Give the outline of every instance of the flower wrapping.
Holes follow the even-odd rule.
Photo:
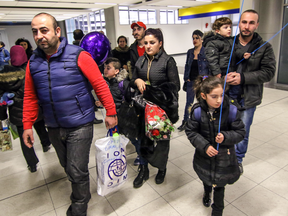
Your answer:
[[[172,123],[168,117],[165,111],[158,106],[154,104],[150,103],[147,103],[145,109],[145,132],[146,136],[150,138],[152,141],[157,140],[155,141],[162,140],[166,140],[170,139],[172,131],[174,131],[174,127]]]

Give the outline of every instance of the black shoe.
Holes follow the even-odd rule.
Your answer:
[[[49,146],[45,146],[41,147],[43,148],[43,151],[44,153],[48,151],[51,147],[50,148],[51,143]]]
[[[243,168],[242,163],[238,163],[239,169],[240,171],[240,175],[242,175],[244,171]]]
[[[32,165],[34,166],[28,166],[28,170],[32,173],[36,172],[37,170],[37,165]]]
[[[210,207],[211,203],[211,193],[205,193],[205,191],[203,197],[202,201],[204,206],[206,207]]]
[[[148,165],[139,165],[139,172],[137,176],[133,182],[133,184],[134,188],[138,188],[142,186],[143,185],[143,181],[145,181],[149,179],[149,172]]]
[[[183,119],[181,126],[180,125],[177,129],[181,132],[181,131],[185,130],[187,122],[188,121],[184,121]]]
[[[93,124],[99,124],[103,122],[103,120],[99,120],[95,117],[94,121],[93,119]]]
[[[164,171],[158,170],[158,172],[155,178],[155,180],[156,184],[160,184],[164,182],[165,177],[166,173],[166,168]]]

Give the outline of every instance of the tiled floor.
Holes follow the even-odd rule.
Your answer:
[[[256,111],[254,122],[251,129],[248,153],[243,163],[244,167],[244,173],[236,183],[226,187],[224,216],[288,216],[288,115],[287,111],[288,103],[288,91],[265,88],[263,101]],[[203,192],[202,185],[192,167],[192,161],[194,149],[187,139],[184,133],[175,132],[171,141],[171,148],[169,158],[167,176],[163,184],[156,186],[154,179],[157,172],[155,168],[150,167],[150,178],[140,189],[134,189],[132,183],[137,174],[133,161],[135,157],[134,148],[131,144],[127,146],[128,158],[128,172],[129,180],[119,191],[106,197],[97,196],[95,161],[95,150],[94,143],[96,139],[104,137],[106,133],[105,124],[95,125],[93,142],[89,161],[92,198],[89,203],[88,216],[95,216],[107,215],[114,216],[126,215],[133,216],[180,216],[207,216],[211,214],[211,208],[205,208],[202,204],[201,200]],[[38,172],[31,174],[27,169],[20,147],[19,140],[15,140],[13,143],[14,151],[0,152],[0,215],[7,216],[57,216],[64,216],[70,202],[69,197],[71,191],[70,184],[66,177],[64,172],[59,163],[53,147],[48,153],[43,153],[38,139],[35,146],[39,159]],[[185,101],[185,94],[181,89],[180,96],[180,106],[179,113],[182,118]],[[96,115],[101,119],[102,114],[98,111]],[[180,125],[180,119],[176,126]]]

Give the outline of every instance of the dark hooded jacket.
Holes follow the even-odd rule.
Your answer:
[[[0,95],[2,96],[4,92],[14,93],[16,95],[10,100],[14,101],[13,105],[9,106],[9,118],[12,124],[16,125],[17,126],[22,126],[22,122],[23,102],[24,94],[25,72],[25,67],[16,67],[8,65],[5,65],[3,70],[0,73]],[[1,106],[0,109],[0,120],[3,120],[7,118],[7,116],[6,109],[7,111],[7,106]]]
[[[210,158],[206,153],[206,151],[210,145],[217,149],[217,144],[215,141],[215,137],[217,136],[219,125],[220,108],[216,109],[213,114],[213,116],[210,115],[206,101],[200,99],[200,102],[195,104],[192,108],[190,119],[188,120],[185,132],[190,142],[196,149],[194,156],[193,165],[195,171],[201,180],[206,184],[210,186],[214,184],[219,187],[223,187],[227,184],[231,184],[238,180],[240,173],[236,156],[234,145],[242,140],[245,135],[245,129],[244,124],[240,118],[240,113],[237,111],[236,119],[232,122],[230,124],[228,119],[229,113],[229,101],[228,97],[225,97],[222,111],[221,126],[221,132],[224,136],[224,141],[219,146],[218,155]],[[201,108],[201,122],[197,122],[193,110],[200,106]]]
[[[211,31],[204,37],[203,41],[203,45],[205,48],[205,52],[206,58],[209,63],[209,68],[212,73],[214,76],[220,74],[223,76],[227,75],[226,74],[229,61],[233,43],[233,38],[231,37],[223,37],[223,36],[219,34],[215,34],[215,33]],[[234,70],[234,66],[235,62],[234,61],[230,63],[230,67],[229,72]]]
[[[113,57],[118,58],[121,63],[121,67],[123,67],[123,65],[127,65],[129,60],[130,60],[130,54],[129,47],[127,46],[123,49],[122,50],[119,46],[117,47],[111,51]]]
[[[10,54],[11,58],[11,65],[5,65],[3,70],[0,71],[0,96],[2,96],[4,92],[13,93],[16,95],[11,99],[15,102],[9,107],[9,116],[11,123],[17,126],[22,126],[22,118],[23,106],[24,90],[25,76],[25,72],[27,61],[27,56],[25,51],[23,47],[19,45],[11,46]],[[0,120],[3,120],[7,118],[7,106],[0,106]]]
[[[239,65],[241,64],[242,70],[240,71],[241,77],[241,83],[243,90],[244,98],[244,102],[245,108],[249,108],[254,107],[260,104],[262,100],[263,94],[263,83],[268,82],[274,77],[276,69],[276,64],[274,52],[272,47],[270,43],[266,43],[263,47],[260,48],[261,45],[265,43],[261,37],[258,33],[254,32],[252,40],[248,44],[250,45],[248,51],[246,52],[250,53],[259,48],[249,59],[242,61]],[[243,59],[243,53],[239,40],[239,35],[237,35],[235,43],[235,55],[236,63]]]
[[[128,88],[129,84],[130,81],[126,78],[128,78],[128,72],[124,69],[122,69],[117,75],[115,78],[109,79],[105,77],[104,79],[105,79],[108,85],[114,100],[115,106],[116,104],[116,110],[118,114],[121,105],[124,98],[124,94],[126,89]],[[120,83],[122,84],[119,84]]]

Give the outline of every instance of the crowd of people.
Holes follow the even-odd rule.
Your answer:
[[[20,37],[11,48],[10,53],[4,48],[5,44],[0,41],[0,97],[5,93],[14,93],[14,103],[10,106],[0,106],[0,120],[8,119],[7,108],[11,123],[17,126],[23,154],[30,172],[36,172],[38,160],[33,147],[34,141],[32,125],[39,136],[44,152],[49,151],[51,143],[55,149],[61,165],[64,169],[72,185],[71,202],[66,215],[83,216],[87,214],[88,203],[91,197],[88,166],[90,149],[93,136],[93,124],[103,122],[95,118],[95,110],[101,107],[106,109],[105,125],[108,130],[118,124],[118,115],[124,100],[134,98],[151,99],[166,112],[173,124],[178,121],[178,93],[181,88],[178,70],[175,59],[164,50],[164,35],[160,29],[148,28],[142,21],[134,22],[131,27],[135,42],[128,46],[126,37],[122,35],[117,38],[118,46],[113,49],[101,68],[93,59],[90,54],[78,46],[85,35],[81,29],[74,30],[74,45],[69,45],[65,37],[61,37],[61,30],[53,16],[46,13],[38,13],[31,22],[32,32],[37,48],[33,51],[30,41]],[[241,14],[239,26],[240,33],[236,35],[235,46],[231,55],[234,37],[231,37],[231,20],[226,17],[216,19],[210,32],[204,34],[199,30],[192,31],[192,39],[194,47],[188,50],[185,67],[183,89],[186,93],[186,103],[182,123],[178,129],[185,132],[189,141],[196,149],[193,161],[193,167],[203,184],[203,206],[208,207],[212,206],[212,216],[219,216],[223,214],[225,185],[235,183],[243,172],[242,162],[248,147],[249,133],[256,107],[261,103],[263,92],[263,83],[271,80],[275,72],[275,59],[272,46],[268,43],[252,55],[253,51],[265,43],[259,34],[255,32],[259,24],[259,14],[253,10],[247,10]],[[133,188],[140,188],[149,178],[149,164],[159,169],[154,182],[161,185],[165,179],[171,139],[153,141],[145,135],[144,109],[138,109],[139,123],[137,137],[128,137],[134,146],[138,155],[134,162],[138,169],[138,174],[133,183]],[[169,103],[161,100],[159,95],[169,95]],[[225,79],[229,87],[223,94]],[[214,191],[213,204],[211,198],[212,189]],[[194,104],[194,96],[198,100]]]

